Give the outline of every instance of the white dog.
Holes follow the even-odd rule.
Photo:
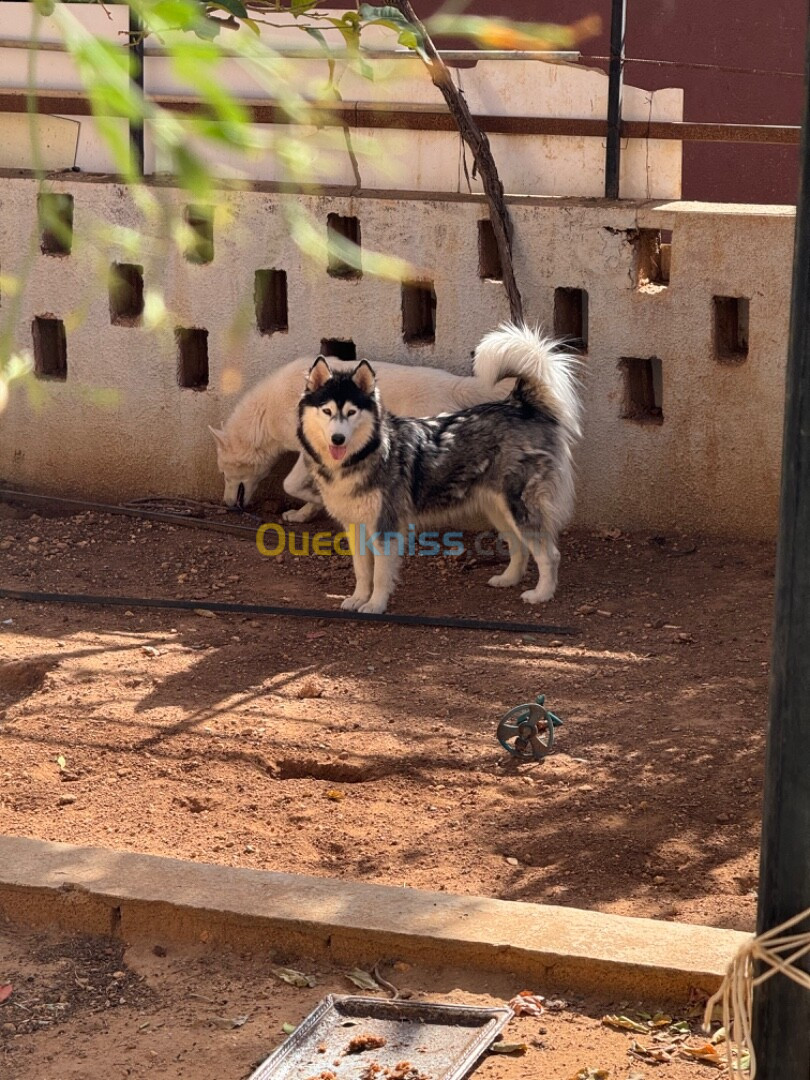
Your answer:
[[[312,359],[292,361],[271,374],[246,393],[221,429],[210,428],[217,445],[218,466],[225,479],[224,501],[227,506],[247,506],[261,481],[284,452],[301,452],[301,446],[297,439],[298,407],[304,380],[313,363]],[[458,376],[441,369],[374,362],[380,398],[391,412],[405,417],[426,417],[503,399],[511,389],[511,381],[496,386],[473,376]],[[303,459],[300,455],[294,467],[283,483],[287,494],[304,502],[304,507],[283,514],[285,521],[306,522],[323,507],[318,489],[313,485]],[[329,357],[329,365],[333,371],[353,370],[356,365]]]

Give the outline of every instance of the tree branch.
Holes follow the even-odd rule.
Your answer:
[[[471,150],[488,201],[490,216],[501,261],[504,285],[509,301],[512,321],[523,322],[523,307],[521,295],[515,279],[512,255],[512,224],[504,199],[504,192],[488,139],[475,122],[463,96],[454,83],[449,70],[440,56],[425,27],[416,14],[409,0],[389,0],[417,30],[422,38],[422,47],[429,61],[427,66],[434,84],[441,92],[457,124],[461,137]]]

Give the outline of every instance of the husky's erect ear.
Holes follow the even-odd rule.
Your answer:
[[[332,376],[332,372],[326,360],[323,355],[319,355],[311,367],[307,378],[306,387],[307,391],[311,392],[317,390],[327,382]]]
[[[227,445],[227,438],[223,430],[213,428],[209,424],[209,430],[211,433],[218,446],[224,450]]]
[[[372,368],[366,359],[362,359],[352,374],[352,381],[360,388],[363,393],[370,395],[373,393],[376,383],[376,377]]]

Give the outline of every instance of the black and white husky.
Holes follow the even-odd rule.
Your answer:
[[[396,541],[412,526],[422,528],[466,518],[475,510],[507,538],[511,559],[504,572],[488,580],[495,587],[519,586],[531,552],[539,571],[537,585],[521,595],[531,605],[549,600],[555,593],[559,560],[558,536],[571,517],[574,502],[573,447],[580,434],[580,406],[574,373],[577,358],[559,350],[558,343],[525,326],[506,324],[483,338],[475,353],[474,374],[492,386],[509,377],[517,380],[508,398],[425,419],[404,418],[387,413],[380,400],[373,368],[363,359],[353,371],[334,372],[322,356],[312,365],[299,406],[298,436],[313,480],[329,513],[354,536],[353,551],[356,587],[341,607],[371,613],[384,612],[396,582],[400,556]]]

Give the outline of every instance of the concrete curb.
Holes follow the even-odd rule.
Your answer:
[[[694,986],[710,992],[716,989],[732,956],[750,935],[730,930],[625,917],[573,909],[187,862],[174,859],[0,836],[0,911],[9,921],[85,933],[110,934],[131,943],[200,943],[278,954],[279,958],[314,957],[340,965],[367,966],[382,958],[395,958],[423,965],[515,974],[521,983],[543,992],[567,991],[664,1000],[683,999]]]

